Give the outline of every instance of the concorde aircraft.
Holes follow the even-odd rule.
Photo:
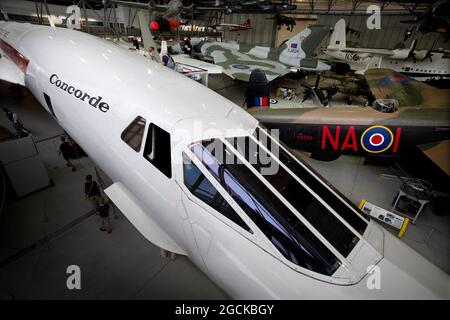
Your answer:
[[[450,298],[449,276],[374,222],[363,217],[358,209],[303,162],[296,158],[247,112],[214,92],[155,62],[91,35],[67,29],[11,22],[0,22],[0,79],[25,85],[47,111],[109,176],[114,183],[104,191],[142,235],[157,246],[188,257],[233,298],[347,299]]]

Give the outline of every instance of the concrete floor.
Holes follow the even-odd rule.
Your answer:
[[[89,204],[83,197],[81,187],[86,173],[94,174],[94,164],[87,158],[75,161],[77,171],[71,172],[57,155],[59,143],[58,137],[63,131],[24,89],[25,97],[21,99],[12,96],[7,84],[0,82],[0,98],[3,106],[16,111],[35,137],[40,154],[50,177],[55,185],[17,200],[9,199],[0,218],[0,299],[226,299],[230,298],[186,258],[180,256],[174,261],[160,257],[159,249],[144,239],[120,212],[116,212],[117,218],[112,217],[113,232],[109,235],[99,231],[100,221],[93,213]],[[344,156],[333,162],[316,161],[298,152],[298,156],[303,158],[356,204],[363,197],[369,201],[388,209],[401,183],[380,178],[380,173],[388,173],[385,167],[363,165],[363,158]],[[405,242],[450,274],[450,216],[435,216],[428,207],[416,224],[410,226],[404,238]],[[210,87],[242,106],[245,87],[242,83],[235,83],[222,76],[210,77]],[[82,273],[82,290],[68,290],[66,286],[66,268],[70,265],[79,265]],[[0,115],[0,125],[11,128],[6,117]],[[107,186],[107,177],[101,175]]]

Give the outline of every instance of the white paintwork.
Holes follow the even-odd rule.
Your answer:
[[[379,228],[374,222],[370,222],[362,239],[331,278],[300,267],[285,259],[281,254],[221,186],[213,178],[195,156],[191,159],[254,232],[248,233],[195,197],[188,191],[183,182],[182,151],[192,157],[188,144],[203,139],[250,135],[259,123],[238,106],[210,90],[163,66],[111,43],[77,31],[24,24],[0,22],[1,38],[30,60],[25,73],[25,84],[40,103],[47,109],[43,93],[49,94],[57,120],[114,182],[108,193],[139,231],[148,239],[156,244],[188,255],[191,260],[232,297],[252,299],[384,299],[414,298],[429,299],[450,297],[450,277],[411,249]],[[121,132],[139,115],[149,122],[154,123],[171,134],[172,150],[172,179],[168,178],[142,157],[143,148],[137,153],[120,139]],[[57,74],[60,79],[90,95],[102,97],[102,101],[108,103],[109,109],[104,112],[51,84],[49,80],[52,74]],[[366,285],[368,261],[379,261],[377,265],[381,268],[381,290],[369,290]],[[263,179],[258,173],[254,179]]]
[[[191,58],[188,54],[175,54],[177,55],[172,55],[172,57],[176,63],[179,63],[189,67],[189,66],[207,71],[208,74],[220,74],[223,72],[223,68],[220,66],[202,61],[195,59]]]
[[[134,195],[129,192],[124,185],[119,182],[116,182],[106,189],[104,190],[107,195],[122,212],[126,212],[126,216],[130,221],[147,240],[164,249],[179,254],[186,255],[186,252],[163,230],[151,219],[151,214],[146,213],[139,204],[140,201],[134,197]]]
[[[390,49],[356,48],[352,48],[346,47],[346,27],[344,19],[340,19],[335,25],[329,44],[323,52],[334,59],[347,63],[351,69],[356,71],[361,74],[371,68],[386,68],[391,69],[397,72],[401,72],[425,79],[436,77],[450,77],[450,59],[449,55],[442,52],[432,52],[431,61],[426,56],[429,50],[414,50],[415,60],[412,57],[408,58],[410,53],[414,48],[414,43],[412,43],[410,48],[388,50]]]

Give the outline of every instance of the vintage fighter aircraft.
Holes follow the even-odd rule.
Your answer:
[[[312,57],[314,51],[329,31],[329,27],[314,25],[305,29],[287,41],[278,48],[255,46],[232,42],[212,42],[202,41],[198,38],[194,38],[190,41],[195,51],[202,54],[205,57],[212,57],[215,64],[222,66],[226,75],[234,79],[244,81],[248,81],[252,71],[256,69],[260,69],[264,71],[269,81],[286,74],[290,72],[305,71],[325,71],[330,69],[330,66]],[[173,46],[172,49],[176,52],[182,52],[181,46]]]
[[[449,159],[450,154],[446,143],[437,149],[436,143],[442,141],[450,139],[450,95],[448,91],[438,89],[388,69],[371,69],[366,72],[365,76],[372,93],[376,99],[371,107],[313,108],[277,109],[259,109],[249,110],[252,115],[269,128],[275,128],[280,130],[280,137],[288,146],[312,152],[313,156],[325,160],[334,160],[341,154],[378,155],[389,155],[394,156],[407,153],[417,145],[427,149],[432,146],[437,158],[444,156]],[[445,172],[450,173],[447,160],[447,165],[441,167]]]
[[[448,275],[371,220],[366,220],[355,206],[302,161],[296,158],[247,112],[209,89],[149,59],[89,34],[66,29],[11,22],[0,22],[0,79],[26,86],[40,103],[111,179],[114,183],[104,191],[144,237],[161,248],[187,256],[209,277],[234,298],[261,299],[285,298],[296,299],[385,299],[394,298],[429,299],[450,297],[450,283]]]
[[[226,31],[234,32],[248,30],[252,29],[251,23],[251,19],[247,19],[247,20],[240,24],[224,23],[213,25],[209,27],[213,29],[215,30]]]

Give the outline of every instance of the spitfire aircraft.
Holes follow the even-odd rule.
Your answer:
[[[0,22],[0,79],[26,86],[38,101],[111,179],[114,183],[105,190],[106,194],[146,239],[163,249],[187,256],[211,279],[232,297],[238,299],[387,299],[391,298],[432,299],[450,297],[450,283],[448,275],[373,221],[362,216],[361,211],[301,160],[296,158],[275,137],[260,126],[257,120],[239,106],[207,88],[149,59],[89,34],[67,29],[11,22]],[[379,289],[372,286],[373,273],[379,275]]]
[[[248,82],[251,72],[256,69],[262,69],[266,74],[268,81],[271,81],[290,72],[305,71],[325,71],[330,69],[330,66],[312,57],[313,52],[317,48],[321,41],[329,33],[329,27],[319,26],[310,26],[294,36],[283,44],[278,48],[274,48],[259,46],[254,46],[232,42],[214,42],[202,41],[194,38],[190,41],[195,51],[201,53],[203,57],[211,57],[215,64],[220,65],[223,69],[224,74],[234,79]],[[173,46],[172,49],[176,52],[182,52],[181,46]]]
[[[251,25],[251,21],[252,20],[248,19],[246,21],[241,24],[222,23],[220,24],[213,25],[209,28],[211,28],[215,30],[228,31],[232,32],[243,31],[252,29]]]
[[[312,152],[313,157],[325,160],[334,160],[341,154],[374,155],[387,155],[394,156],[406,154],[418,145],[425,151],[432,147],[434,156],[432,160],[446,172],[450,173],[449,162],[450,151],[447,142],[440,144],[439,142],[450,139],[450,95],[448,91],[438,89],[403,75],[387,69],[373,69],[366,71],[365,76],[372,93],[376,99],[371,107],[308,108],[272,109],[255,108],[248,111],[267,127],[280,130],[280,138],[290,147]],[[443,156],[447,161],[440,160]]]
[[[362,74],[366,70],[372,68],[388,68],[405,74],[412,77],[428,78],[439,77],[450,77],[450,55],[443,52],[428,50],[415,50],[417,42],[413,41],[410,48],[400,49],[395,49],[351,48],[346,46],[346,25],[344,19],[340,19],[335,25],[328,47],[323,51],[328,57],[345,64],[349,66],[350,69]]]

